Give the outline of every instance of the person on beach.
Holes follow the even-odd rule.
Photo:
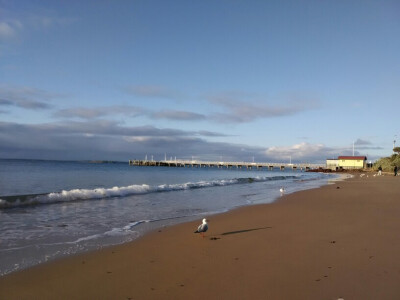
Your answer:
[[[378,176],[381,176],[382,174],[382,168],[380,165],[378,168]]]
[[[394,176],[397,176],[397,171],[398,169],[396,165],[394,168]]]

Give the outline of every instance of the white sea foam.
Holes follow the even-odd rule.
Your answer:
[[[122,227],[112,228],[112,229],[100,234],[96,234],[84,237],[82,237],[76,240],[71,242],[67,242],[67,244],[76,244],[100,238],[107,236],[123,236],[125,235],[134,233],[135,232],[131,229],[140,224],[145,223],[151,222],[151,220],[139,220],[141,221],[137,221],[129,223],[129,224]]]
[[[99,238],[101,237],[101,234],[96,234],[94,235],[93,235],[85,237],[80,238],[72,242],[67,242],[67,244],[75,244],[85,241],[87,241]]]
[[[166,184],[155,186],[151,186],[146,184],[138,185],[133,185],[121,187],[86,189],[80,189],[64,190],[47,194],[35,195],[27,195],[7,197],[0,198],[0,209],[3,208],[25,206],[37,204],[49,204],[53,203],[74,201],[81,200],[90,200],[117,197],[121,197],[139,194],[144,194],[156,192],[163,192],[184,190],[219,186],[223,186],[236,184],[258,182],[274,180],[281,180],[289,178],[293,178],[296,176],[278,176],[274,177],[262,177],[248,178],[226,179],[194,182],[190,182],[179,184]]]

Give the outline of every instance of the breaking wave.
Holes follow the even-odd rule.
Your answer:
[[[223,186],[238,184],[243,184],[257,182],[284,180],[297,178],[299,176],[274,176],[272,177],[257,177],[228,179],[207,181],[191,182],[179,184],[166,184],[155,186],[151,186],[146,184],[107,188],[83,189],[62,190],[61,192],[56,192],[44,194],[21,195],[13,196],[5,196],[0,198],[0,209],[26,206],[42,204],[49,204],[83,200],[92,200],[116,197],[121,197],[159,192],[164,192],[177,191],[210,187]]]

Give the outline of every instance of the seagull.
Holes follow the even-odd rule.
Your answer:
[[[204,218],[202,221],[202,223],[194,233],[200,233],[203,238],[204,238],[204,233],[208,230],[208,226],[207,222],[208,220]]]
[[[280,191],[282,195],[285,191],[284,187],[281,187],[280,190]]]

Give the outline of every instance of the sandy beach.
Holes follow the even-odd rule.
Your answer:
[[[285,195],[272,204],[245,207],[223,214],[208,217],[210,229],[203,238],[194,232],[201,221],[192,222],[160,229],[134,242],[56,261],[11,274],[0,278],[0,299],[342,299],[400,299],[400,177],[386,176],[374,177],[370,174],[363,177],[357,175],[353,178],[320,188]]]

